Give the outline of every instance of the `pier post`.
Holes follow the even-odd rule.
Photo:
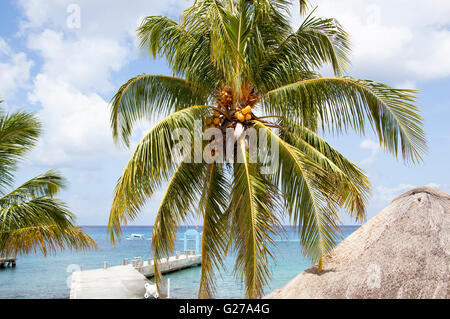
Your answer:
[[[168,278],[167,287],[167,299],[170,299],[170,287],[171,289],[170,284],[170,278]]]

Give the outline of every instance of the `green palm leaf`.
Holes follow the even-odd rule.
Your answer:
[[[216,288],[214,271],[223,267],[223,261],[222,259],[225,254],[227,243],[229,238],[228,234],[229,216],[225,211],[226,206],[228,202],[227,198],[229,186],[222,165],[214,163],[208,166],[201,198],[199,208],[202,213],[203,217],[202,252],[202,268],[199,292],[199,298],[209,298],[213,296]]]
[[[141,46],[149,50],[149,52],[153,57],[160,56],[165,57],[174,74],[207,89],[211,92],[222,82],[223,74],[215,68],[213,63],[209,57],[211,41],[209,37],[205,37],[203,31],[197,27],[187,26],[185,21],[178,23],[169,18],[160,16],[149,16],[144,19],[138,31],[138,36],[141,41]]]
[[[304,15],[306,12],[309,6],[309,0],[299,0],[300,10],[300,15]]]
[[[277,179],[281,181],[281,190],[285,201],[285,205],[294,223],[299,229],[301,243],[305,253],[311,260],[318,261],[324,256],[329,253],[336,243],[337,238],[336,234],[338,217],[336,212],[337,206],[330,195],[334,194],[334,181],[326,170],[309,156],[304,154],[300,150],[283,140],[268,128],[259,122],[258,125],[269,133],[274,138],[279,142],[279,162],[280,168]]]
[[[217,69],[221,70],[220,73],[224,75],[226,81],[230,83],[237,83],[236,81],[241,69],[245,68],[245,63],[240,52],[239,43],[240,38],[239,31],[236,32],[234,41],[230,30],[236,31],[232,24],[237,22],[237,25],[241,25],[234,15],[234,5],[230,5],[226,2],[222,3],[214,0],[205,0],[195,2],[193,6],[185,11],[185,22],[188,27],[194,29],[203,34],[208,33],[210,50],[209,53],[209,59]],[[214,24],[214,28],[209,27]]]
[[[189,163],[183,160],[177,168],[169,182],[158,209],[153,229],[152,240],[152,250],[153,248],[155,282],[159,289],[162,282],[159,266],[159,260],[173,252],[175,236],[180,223],[186,220],[189,216],[193,216],[192,212],[195,211],[195,204],[201,192],[205,173],[205,164],[201,163],[199,164]]]
[[[130,80],[122,86],[113,99],[112,103],[111,118],[111,124],[113,132],[113,136],[116,141],[121,140],[128,146],[130,137],[134,124],[140,120],[145,119],[150,120],[154,119],[159,115],[167,115],[174,111],[177,111],[195,105],[201,105],[207,103],[207,96],[205,90],[190,82],[183,79],[160,75],[140,75]]]
[[[94,241],[78,227],[74,225],[74,216],[69,212],[65,203],[53,197],[66,185],[66,181],[57,171],[52,170],[38,176],[26,182],[17,188],[5,194],[6,188],[12,185],[16,165],[35,144],[41,132],[41,125],[34,114],[23,112],[14,112],[7,115],[0,109],[0,186],[2,193],[0,200],[0,257],[11,255],[26,254],[40,250],[45,255],[60,249],[68,249],[85,250],[93,247],[97,247]]]
[[[277,227],[281,226],[275,214],[278,202],[278,194],[276,188],[260,174],[258,165],[249,163],[248,151],[244,140],[240,140],[237,147],[242,156],[243,163],[234,163],[234,177],[230,209],[233,213],[232,218],[232,234],[237,257],[235,269],[240,278],[245,280],[247,298],[260,298],[263,294],[263,288],[268,282],[270,274],[269,262],[272,257],[273,236],[277,234]]]
[[[12,185],[14,173],[17,167],[17,163],[35,144],[42,130],[41,124],[34,114],[25,112],[14,112],[6,115],[1,109],[0,112],[0,190],[4,190]]]
[[[332,147],[316,133],[300,124],[287,118],[283,118],[280,124],[282,128],[280,135],[282,139],[299,150],[316,163],[331,176],[335,176],[336,183],[334,195],[339,197],[335,199],[341,206],[346,208],[351,215],[360,221],[364,221],[366,211],[365,209],[370,191],[370,184],[366,175],[361,169],[347,159],[340,153]],[[336,191],[341,189],[341,193]]]
[[[58,250],[68,249],[72,250],[83,251],[94,248],[97,248],[97,244],[79,227],[66,225],[63,226],[55,224],[41,224],[37,226],[23,227],[13,230],[2,230],[0,233],[0,257],[13,256],[20,254],[28,254],[31,252],[37,253],[39,251],[45,256],[50,253],[54,253]]]
[[[308,118],[318,119],[322,124],[322,128],[335,132],[346,132],[350,127],[361,133],[365,133],[365,126],[367,121],[378,136],[380,144],[388,151],[396,156],[401,153],[406,162],[416,162],[421,161],[421,154],[426,151],[426,143],[423,128],[423,119],[418,113],[418,107],[411,103],[415,101],[414,91],[410,90],[395,89],[383,84],[370,81],[347,78],[320,78],[309,80],[301,81],[287,85],[271,91],[263,96],[264,107],[269,113],[296,118],[305,123],[312,121]]]
[[[25,201],[19,201],[15,203],[10,202],[9,205],[0,209],[0,251],[2,256],[22,254],[28,254],[33,250],[35,253],[38,249],[45,255],[50,252],[54,252],[58,249],[68,249],[85,250],[93,247],[97,247],[94,241],[79,228],[73,224],[73,216],[67,209],[66,205],[61,201],[56,199],[44,197],[40,197]]]
[[[66,179],[58,172],[54,170],[51,170],[34,178],[28,181],[14,190],[0,198],[0,207],[5,207],[24,201],[43,196],[52,197],[58,193],[62,189],[66,187],[67,183]]]
[[[178,143],[190,147],[189,143],[193,140],[194,132],[194,121],[202,118],[207,114],[211,112],[211,107],[207,106],[193,106],[171,114],[153,127],[137,146],[116,186],[113,202],[108,225],[108,232],[112,241],[121,234],[121,225],[126,225],[129,220],[133,220],[147,201],[153,194],[157,188],[161,186],[163,182],[168,181],[177,167],[177,159],[179,155],[186,155],[174,153],[175,147]],[[188,129],[191,139],[188,141],[177,141],[173,135],[174,129]]]
[[[284,40],[272,50],[256,69],[255,81],[262,90],[264,92],[301,80],[309,79],[317,76],[311,71],[318,69],[325,64],[330,63],[333,69],[336,74],[342,74],[347,68],[349,64],[350,44],[348,35],[342,28],[336,20],[319,18],[308,16],[296,32],[288,35]]]

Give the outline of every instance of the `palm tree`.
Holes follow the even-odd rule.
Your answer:
[[[161,281],[158,260],[173,251],[177,225],[192,217],[203,218],[202,263],[199,298],[215,296],[215,271],[222,268],[224,256],[232,249],[236,254],[235,274],[245,283],[247,298],[261,297],[270,276],[270,260],[273,255],[273,239],[279,229],[281,217],[288,216],[297,228],[305,255],[318,264],[318,272],[322,267],[322,260],[337,243],[339,222],[338,210],[342,208],[357,220],[364,220],[370,185],[365,172],[347,159],[321,137],[321,133],[341,134],[353,130],[364,135],[368,126],[377,136],[381,146],[396,157],[401,155],[406,163],[418,163],[426,149],[422,119],[415,104],[415,91],[391,88],[385,84],[343,76],[349,64],[350,43],[347,34],[336,20],[306,15],[308,2],[300,1],[301,26],[295,31],[289,24],[290,0],[222,0],[198,0],[185,11],[179,22],[163,16],[148,16],[137,31],[143,47],[154,57],[164,57],[173,72],[173,76],[143,74],[131,79],[121,87],[112,100],[111,125],[115,141],[129,147],[133,126],[140,120],[153,120],[163,117],[138,144],[116,186],[108,228],[112,242],[121,235],[121,225],[135,219],[158,188],[167,185],[154,222],[152,245],[155,262],[155,281],[159,285]],[[279,161],[273,174],[263,174],[260,169],[267,164],[269,156],[260,156],[257,161],[250,161],[248,141],[241,138],[234,144],[234,154],[241,155],[242,161],[190,163],[195,153],[187,144],[181,160],[173,150],[178,140],[170,133],[177,128],[187,129],[194,139],[198,133],[194,128],[196,120],[203,120],[203,130],[212,126],[225,132],[226,128],[245,133],[252,128],[266,132],[268,137],[279,144]],[[328,63],[334,71],[334,77],[322,77],[317,70]]]
[[[30,180],[13,190],[7,190],[13,185],[15,172],[17,168],[17,164],[35,144],[41,132],[41,124],[33,114],[19,111],[8,114],[0,109],[0,257],[40,251],[45,255],[60,249],[67,248],[81,250],[97,247],[94,241],[78,227],[73,224],[74,216],[67,208],[66,203],[53,197],[66,185],[66,180],[55,170],[48,171]]]

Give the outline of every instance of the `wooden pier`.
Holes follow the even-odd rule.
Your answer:
[[[106,261],[103,269],[99,269],[73,272],[72,276],[70,298],[73,299],[143,299],[146,291],[145,284],[152,283],[146,278],[152,278],[154,275],[153,264],[153,260],[146,261],[138,260],[133,260],[128,265],[128,260],[124,260],[126,264],[119,266],[109,267]],[[171,257],[160,260],[161,273],[165,274],[187,268],[193,267],[201,264],[201,255],[197,255],[192,251],[186,251],[185,254]]]
[[[16,267],[16,258],[0,258],[0,268],[4,268],[8,266],[11,266],[12,268]]]

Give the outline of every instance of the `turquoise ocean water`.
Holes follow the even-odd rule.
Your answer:
[[[151,257],[150,246],[150,240],[124,240],[133,233],[143,234],[147,239],[151,237],[152,227],[128,227],[124,231],[123,240],[113,248],[107,239],[106,227],[94,226],[87,226],[83,229],[97,242],[99,250],[80,253],[67,251],[59,252],[54,256],[49,256],[45,258],[41,255],[18,256],[16,268],[0,269],[0,298],[33,298],[64,299],[69,297],[69,286],[71,271],[78,269],[82,265],[87,269],[102,268],[104,261],[108,261],[112,266],[119,265],[124,258],[130,259],[139,256],[146,260]],[[310,266],[310,262],[302,256],[297,233],[292,228],[286,227],[283,237],[277,240],[274,249],[275,259],[271,265],[272,275],[270,285],[264,289],[266,293],[283,286],[303,270]],[[200,267],[195,267],[164,276],[164,279],[171,278],[171,292],[172,298],[196,298],[200,276]],[[244,290],[240,281],[233,276],[234,259],[232,254],[225,259],[226,270],[217,274],[217,298],[244,298]],[[184,247],[183,235],[186,230],[193,227],[179,227],[177,235],[175,250],[183,251]],[[356,230],[358,226],[342,226],[342,234],[344,238]],[[195,241],[190,241],[188,248],[195,249]],[[201,228],[196,229],[201,232]]]

